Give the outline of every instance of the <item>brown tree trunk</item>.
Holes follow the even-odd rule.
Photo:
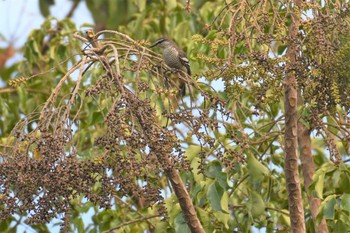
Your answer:
[[[308,190],[309,186],[311,185],[315,169],[314,163],[312,155],[311,144],[310,131],[302,122],[300,117],[298,120],[298,139],[300,155],[301,160],[301,164],[304,180],[305,189]],[[315,227],[317,233],[328,233],[328,228],[325,219],[322,219],[321,223],[316,227],[316,218],[320,205],[320,199],[312,196],[307,197],[309,200],[310,210]],[[303,104],[301,95],[299,90],[298,95],[298,106],[302,106]]]
[[[188,225],[191,231],[191,232],[196,233],[194,232],[201,233],[205,233],[205,232],[197,216],[194,206],[185,186],[177,170],[173,168],[166,171],[167,176],[170,181],[176,195],[178,199],[179,203],[184,215],[184,218]]]
[[[293,9],[292,18],[292,22],[289,33],[290,43],[286,55],[288,59],[285,82],[285,98],[284,102],[285,114],[285,144],[284,142],[285,150],[285,165],[284,169],[286,177],[286,183],[288,194],[288,200],[291,225],[291,231],[294,233],[299,233],[306,232],[305,229],[304,212],[300,184],[300,179],[298,169],[297,144],[297,83],[295,73],[293,69],[296,63],[296,59],[298,55],[298,48],[295,42],[297,38],[300,21],[296,13],[299,9]],[[297,0],[294,7],[300,9],[301,2]]]

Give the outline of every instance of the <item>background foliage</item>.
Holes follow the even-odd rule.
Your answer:
[[[50,7],[55,1],[40,0],[41,15],[47,17],[40,28],[32,31],[21,51],[24,59],[9,67],[1,67],[1,79],[9,84],[0,90],[1,175],[1,232],[15,232],[19,224],[27,224],[39,232],[50,232],[45,223],[58,218],[64,230],[83,232],[102,232],[117,228],[119,232],[185,232],[189,231],[176,198],[165,176],[166,168],[156,156],[169,155],[174,167],[179,169],[206,232],[248,232],[254,229],[263,229],[267,232],[285,232],[290,230],[290,224],[284,167],[284,141],[283,88],[286,71],[294,70],[303,102],[298,111],[299,117],[312,133],[312,151],[316,170],[312,185],[302,192],[307,232],[315,232],[315,226],[325,217],[329,232],[344,232],[349,228],[350,197],[348,156],[350,136],[349,127],[350,88],[349,83],[349,9],[346,1],[303,3],[303,7],[297,11],[301,21],[297,42],[288,37],[293,1],[174,1],[149,0],[85,1],[96,24],[96,32],[106,29],[117,30],[117,34],[104,32],[99,41],[108,45],[106,52],[109,61],[116,61],[112,46],[118,49],[124,90],[116,88],[113,79],[108,78],[106,64],[97,58],[86,70],[82,80],[77,79],[83,54],[87,55],[90,48],[76,33],[85,36],[69,18],[58,20],[50,16]],[[191,92],[178,106],[174,102],[172,93],[161,79],[163,67],[159,55],[147,49],[148,44],[163,35],[171,37],[186,51],[190,60],[194,82],[188,82]],[[286,49],[294,42],[300,49],[300,56],[292,66],[287,66]],[[321,205],[317,220],[313,222],[308,204],[309,196],[321,198]],[[139,110],[146,118],[143,125],[135,123]],[[82,214],[89,212],[90,223],[84,224]],[[131,90],[132,94],[124,97],[125,90]],[[75,4],[84,4],[73,0],[73,14]],[[72,75],[64,78],[70,70],[74,71]],[[23,218],[14,218],[14,212]],[[78,80],[82,83],[75,89]]]

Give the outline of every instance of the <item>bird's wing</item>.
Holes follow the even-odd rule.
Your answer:
[[[183,63],[181,64],[185,66],[188,74],[191,75],[191,70],[189,65],[189,61],[187,57],[185,52],[184,51],[180,51],[179,54],[180,62]]]

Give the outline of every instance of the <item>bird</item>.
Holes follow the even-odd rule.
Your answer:
[[[183,71],[187,73],[190,77],[191,71],[189,63],[189,61],[185,52],[180,48],[177,45],[174,41],[169,38],[165,37],[163,37],[156,40],[154,44],[150,46],[150,48],[157,47],[157,46],[163,49],[163,57],[164,61],[170,68]],[[178,96],[184,97],[186,93],[186,84],[184,80],[180,78],[178,79],[179,86],[180,92],[179,90]]]

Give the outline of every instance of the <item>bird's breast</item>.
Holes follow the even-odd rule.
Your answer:
[[[181,69],[182,67],[182,65],[180,61],[178,51],[177,52],[176,48],[167,48],[163,50],[163,57],[165,62],[169,67],[177,69]]]

